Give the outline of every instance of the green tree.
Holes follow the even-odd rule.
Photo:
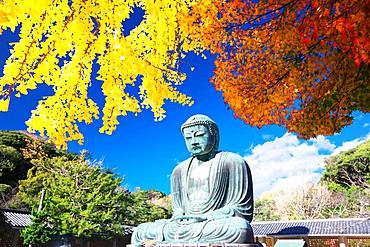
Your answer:
[[[2,189],[0,189],[1,198],[0,205],[3,206],[22,207],[22,205],[18,204],[17,199],[15,196],[15,192],[18,185],[18,181],[27,178],[27,171],[33,166],[31,162],[34,159],[39,159],[43,157],[54,157],[63,156],[69,159],[73,159],[77,157],[77,155],[72,153],[67,153],[66,151],[58,149],[44,140],[36,136],[19,131],[0,131],[0,182]]]
[[[255,201],[254,210],[254,221],[276,221],[281,219],[279,214],[277,213],[276,206],[274,200],[273,200],[269,198],[260,198]]]
[[[12,186],[16,186],[17,182],[13,177],[20,174],[14,174],[14,171],[18,164],[23,164],[24,162],[22,155],[14,148],[9,146],[3,145],[0,144],[0,196],[1,202],[0,200],[0,205],[7,206],[7,203],[9,196],[10,198]],[[13,176],[7,176],[10,172]]]
[[[130,194],[130,204],[128,207],[129,212],[127,222],[131,225],[135,225],[146,222],[152,222],[158,219],[163,219],[170,218],[172,211],[170,205],[170,198],[166,197],[164,193],[154,190],[138,190]]]
[[[30,160],[25,158],[22,153],[22,150],[26,148],[26,140],[28,137],[24,134],[19,132],[11,131],[1,131],[0,134],[0,179],[1,183],[7,184],[13,187],[17,185],[19,179],[25,179],[27,170],[31,167]]]
[[[34,167],[29,170],[27,179],[20,182],[19,191],[18,195],[22,202],[31,206],[34,212],[38,205],[41,190],[45,189],[46,193],[44,207],[40,213],[33,213],[34,217],[33,223],[22,232],[25,243],[35,243],[46,242],[55,234],[61,235],[70,234],[88,238],[96,235],[105,238],[124,234],[123,226],[126,222],[125,218],[127,214],[128,193],[120,186],[122,179],[117,178],[114,174],[105,170],[99,165],[92,165],[87,161],[82,158],[77,160],[69,160],[64,157],[58,157],[54,158],[45,158],[40,160],[34,161]]]
[[[21,163],[24,162],[23,158],[21,153],[17,151],[14,147],[4,145],[0,145],[0,177],[3,177],[3,173],[5,172],[12,171],[16,168],[16,165]]]
[[[326,185],[331,190],[338,194],[342,195],[343,199],[341,203],[328,208],[323,212],[324,214],[335,215],[345,217],[362,216],[370,216],[370,139],[354,148],[331,157],[326,160],[325,170],[321,179],[321,183]]]
[[[355,148],[331,157],[326,160],[325,172],[323,174],[321,181],[328,183],[329,188],[333,190],[344,191],[351,189],[368,190],[370,189],[370,139]]]

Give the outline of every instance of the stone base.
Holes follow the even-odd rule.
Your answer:
[[[154,247],[154,246],[157,247],[260,247],[260,245],[256,244],[248,243],[250,244],[240,244],[236,243],[224,244],[217,244],[199,243],[174,243],[170,244],[165,244],[151,245]],[[130,245],[125,245],[128,247],[137,247],[133,244],[128,244]]]

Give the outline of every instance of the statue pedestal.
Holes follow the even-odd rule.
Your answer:
[[[260,245],[256,244],[250,244],[252,243],[246,244],[240,244],[236,243],[226,244],[211,244],[203,243],[205,244],[195,243],[175,243],[171,244],[164,244],[152,245],[148,245],[148,247],[260,247]],[[133,244],[129,244],[131,245],[125,245],[128,247],[137,247]]]

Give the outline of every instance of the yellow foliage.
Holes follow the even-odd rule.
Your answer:
[[[1,111],[4,112],[8,111],[9,103],[9,98],[3,98],[5,99],[0,99],[0,113]]]
[[[102,91],[105,97],[105,103],[102,112],[103,125],[99,131],[109,134],[116,129],[118,116],[125,116],[130,112],[137,114],[143,109],[150,108],[156,121],[165,118],[164,102],[169,100],[184,105],[191,105],[194,101],[188,96],[176,90],[176,86],[183,82],[187,76],[178,71],[180,59],[188,52],[194,50],[198,53],[202,51],[201,44],[190,41],[186,22],[180,25],[179,13],[185,13],[198,1],[187,0],[181,1],[163,0],[159,1],[151,0],[121,0],[74,0],[70,3],[66,0],[44,0],[36,3],[32,0],[2,0],[0,13],[0,32],[8,28],[14,31],[17,26],[21,25],[20,40],[14,46],[4,68],[4,75],[0,80],[0,111],[7,111],[9,94],[24,95],[42,83],[49,85],[54,91],[54,95],[46,97],[40,101],[27,123],[29,132],[39,132],[42,136],[46,135],[58,146],[66,147],[67,142],[73,140],[83,143],[83,136],[78,127],[78,123],[83,122],[88,124],[99,117],[99,107],[88,95],[88,90],[91,85],[91,74],[94,61],[100,66],[97,79],[102,80]],[[125,37],[122,22],[129,19],[135,5],[145,10],[144,20]],[[138,86],[140,94],[138,98],[125,91],[127,86]]]

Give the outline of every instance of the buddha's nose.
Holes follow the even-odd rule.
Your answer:
[[[193,146],[197,146],[199,144],[197,140],[195,140],[197,139],[193,137],[191,140],[191,145]]]

